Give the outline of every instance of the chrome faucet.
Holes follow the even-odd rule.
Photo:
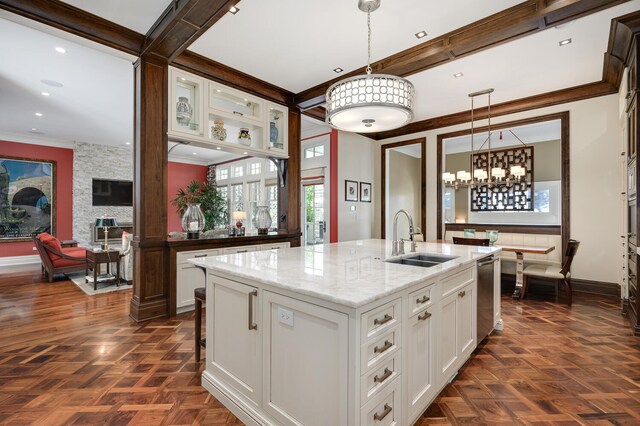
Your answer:
[[[413,221],[411,216],[406,210],[402,209],[395,214],[393,224],[393,235],[392,248],[392,256],[400,255],[405,254],[404,249],[404,238],[398,241],[397,234],[397,228],[398,216],[402,213],[407,217],[409,224],[409,236],[411,243],[411,252],[416,252],[416,243],[414,239],[414,232]]]

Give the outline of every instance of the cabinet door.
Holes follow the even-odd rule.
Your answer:
[[[261,326],[258,320],[260,312],[258,300],[258,292],[256,288],[211,275],[213,282],[213,324],[207,324],[207,328],[213,326],[213,349],[210,367],[214,370],[215,375],[241,393],[257,406],[261,404]]]
[[[180,312],[184,312],[193,308],[195,303],[194,292],[195,289],[201,287],[205,287],[205,272],[191,263],[177,264],[176,287],[176,307]],[[186,309],[179,309],[181,308],[188,308]]]
[[[458,306],[458,297],[457,293],[453,293],[441,300],[441,308],[439,320],[438,357],[439,372],[441,381],[447,381],[456,373],[459,355],[458,348],[458,330],[457,321],[459,316],[457,312]]]
[[[325,426],[346,425],[348,420],[348,315],[325,308],[265,291],[262,308],[264,329],[264,366],[263,409],[284,425],[297,424]]]
[[[463,359],[467,358],[475,348],[476,344],[476,324],[477,320],[476,315],[476,304],[474,288],[474,284],[469,284],[461,289],[457,295],[457,317],[456,321],[457,327],[457,343],[459,356]]]
[[[169,97],[169,119],[170,133],[178,134],[183,134],[189,136],[204,136],[204,127],[203,123],[204,111],[204,80],[191,74],[170,67]]]
[[[268,138],[267,149],[273,153],[278,153],[286,155],[288,151],[288,109],[275,103],[267,102],[268,111],[267,118],[268,116],[267,130]]]
[[[501,258],[498,258],[494,264],[494,328],[500,322],[501,318],[501,262]]]
[[[435,363],[436,359],[435,346],[435,335],[434,318],[431,313],[431,308],[409,318],[408,325],[408,333],[405,345],[407,352],[407,380],[408,391],[407,398],[408,408],[407,413],[412,421],[425,410],[437,391],[435,378],[436,374]]]

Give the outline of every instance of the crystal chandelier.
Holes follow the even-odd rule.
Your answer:
[[[407,80],[396,76],[383,74],[372,74],[371,61],[371,25],[370,14],[379,8],[381,0],[358,0],[359,9],[367,13],[368,35],[368,64],[366,68],[366,75],[357,76],[344,79],[334,84],[326,92],[326,122],[333,127],[345,131],[361,133],[378,132],[395,129],[403,126],[412,120],[415,90],[413,84]]]
[[[521,164],[510,166],[508,175],[506,169],[499,167],[492,167],[491,156],[491,93],[495,90],[491,88],[486,90],[473,93],[468,95],[471,99],[471,152],[470,163],[473,174],[465,170],[458,171],[454,174],[449,172],[442,173],[442,178],[446,185],[455,187],[457,189],[462,186],[468,186],[473,187],[483,185],[493,186],[504,185],[508,186],[514,182],[521,182],[524,177],[526,180],[526,168]],[[488,95],[488,136],[477,151],[474,150],[474,98],[481,95]],[[474,169],[473,164],[474,154],[480,153],[486,143],[487,145],[487,157],[488,159],[486,169],[482,168],[478,168]],[[511,130],[508,131],[526,148],[526,144]]]

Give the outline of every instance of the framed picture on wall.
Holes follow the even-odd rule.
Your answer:
[[[350,201],[357,202],[358,200],[358,182],[355,181],[345,180],[345,201]]]
[[[0,242],[29,241],[32,235],[45,232],[55,235],[55,192],[56,162],[52,161],[25,159],[0,156]]]
[[[360,201],[363,202],[371,202],[371,183],[364,182],[360,182]]]

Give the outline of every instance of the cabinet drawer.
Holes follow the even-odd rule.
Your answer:
[[[397,377],[385,390],[375,397],[362,408],[360,422],[361,426],[396,426],[402,424],[400,390],[400,381]]]
[[[474,269],[472,265],[466,269],[458,272],[457,272],[442,279],[441,284],[441,296],[445,297],[473,281],[474,275]]]
[[[361,341],[364,343],[376,337],[385,332],[399,323],[401,318],[401,299],[397,299],[384,305],[367,312],[361,315]]]
[[[191,251],[181,252],[177,253],[177,264],[186,263],[188,259],[206,257],[216,256],[222,254],[222,251],[219,249],[211,249],[209,250],[205,250]]]
[[[242,253],[253,252],[257,250],[257,246],[239,246],[241,247],[237,247],[227,248],[223,249],[223,254],[233,254]]]
[[[259,250],[276,250],[286,248],[290,248],[290,243],[288,242],[284,242],[286,243],[280,243],[264,244],[259,246]]]
[[[398,326],[378,338],[370,343],[362,346],[361,351],[361,375],[369,372],[377,368],[397,352],[398,352],[401,345],[401,328]]]
[[[384,362],[367,374],[361,375],[361,404],[363,405],[379,394],[401,373],[399,352],[394,357]]]
[[[435,283],[431,283],[426,286],[409,294],[409,316],[416,314],[427,308],[433,304],[432,297],[432,291],[434,288]]]

